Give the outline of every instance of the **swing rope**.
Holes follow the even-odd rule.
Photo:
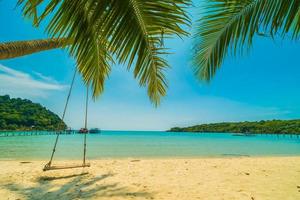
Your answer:
[[[86,97],[86,102],[85,117],[85,128],[87,131],[87,120],[88,106],[88,102],[89,92],[88,94],[89,89],[89,85],[87,86]],[[86,137],[87,133],[84,133],[84,151],[83,162],[83,166],[85,166],[86,160]]]
[[[75,68],[71,84],[66,101],[62,117],[61,127],[58,128],[57,136],[56,137],[55,142],[51,156],[49,162],[44,166],[43,171],[58,169],[65,169],[81,167],[89,167],[90,165],[85,163],[86,159],[86,135],[85,133],[84,140],[84,152],[83,165],[76,166],[62,167],[53,167],[51,166],[56,149],[60,134],[61,134],[63,127],[64,123],[63,123],[65,116],[66,112],[69,102],[73,87],[75,80],[76,75],[77,73],[77,69]],[[85,127],[87,130],[87,118],[88,100],[88,86],[87,88],[86,106],[85,121]]]

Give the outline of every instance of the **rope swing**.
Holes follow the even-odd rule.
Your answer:
[[[71,84],[66,101],[64,108],[64,110],[62,116],[62,121],[61,125],[58,129],[57,134],[52,152],[49,162],[44,166],[43,171],[55,170],[64,169],[79,168],[90,167],[90,163],[86,163],[86,136],[88,133],[87,125],[88,105],[88,98],[89,92],[88,94],[89,86],[87,86],[86,99],[85,114],[84,129],[87,130],[83,133],[84,135],[84,147],[83,162],[81,165],[77,165],[53,166],[52,163],[56,149],[59,138],[60,135],[64,126],[63,127],[64,123],[63,123],[65,116],[66,112],[69,102],[73,87],[74,84],[77,71],[76,67],[75,69]]]

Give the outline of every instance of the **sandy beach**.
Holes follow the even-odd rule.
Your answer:
[[[276,200],[293,200],[300,199],[300,157],[260,157],[256,158],[240,157],[238,158],[201,158],[175,159],[171,158],[167,159],[119,159],[91,160],[91,168],[62,170],[43,172],[42,168],[45,161],[0,161],[0,199],[117,199],[181,199],[191,200],[194,199],[219,199]],[[56,164],[63,164],[67,161],[61,161]],[[75,163],[78,161],[70,161],[66,163]]]

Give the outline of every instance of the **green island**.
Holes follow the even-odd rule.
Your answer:
[[[37,103],[33,103],[32,101],[26,99],[16,98],[12,98],[11,99],[9,95],[0,96],[0,130],[17,130],[21,131],[30,130],[51,130],[64,129],[68,126],[54,113]]]
[[[265,121],[263,120],[255,122],[228,122],[216,123],[204,124],[187,127],[174,127],[167,131],[170,132],[203,132],[226,133],[242,133],[265,134],[300,134],[300,120],[269,120]]]

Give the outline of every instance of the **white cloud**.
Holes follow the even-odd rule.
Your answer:
[[[30,76],[28,74],[15,70],[12,69],[4,66],[0,64],[0,71],[5,73],[6,74],[16,77],[23,78],[29,78]]]
[[[42,80],[43,80],[47,82],[55,83],[59,83],[54,79],[52,78],[54,77],[45,76],[42,74],[38,72],[33,72],[36,76]]]
[[[65,90],[67,86],[59,83],[51,77],[48,77],[34,71],[35,77],[34,77],[28,73],[16,70],[10,68],[0,64],[0,95],[7,94],[12,96],[16,96],[25,98],[36,97],[47,97],[51,91],[60,91]]]

